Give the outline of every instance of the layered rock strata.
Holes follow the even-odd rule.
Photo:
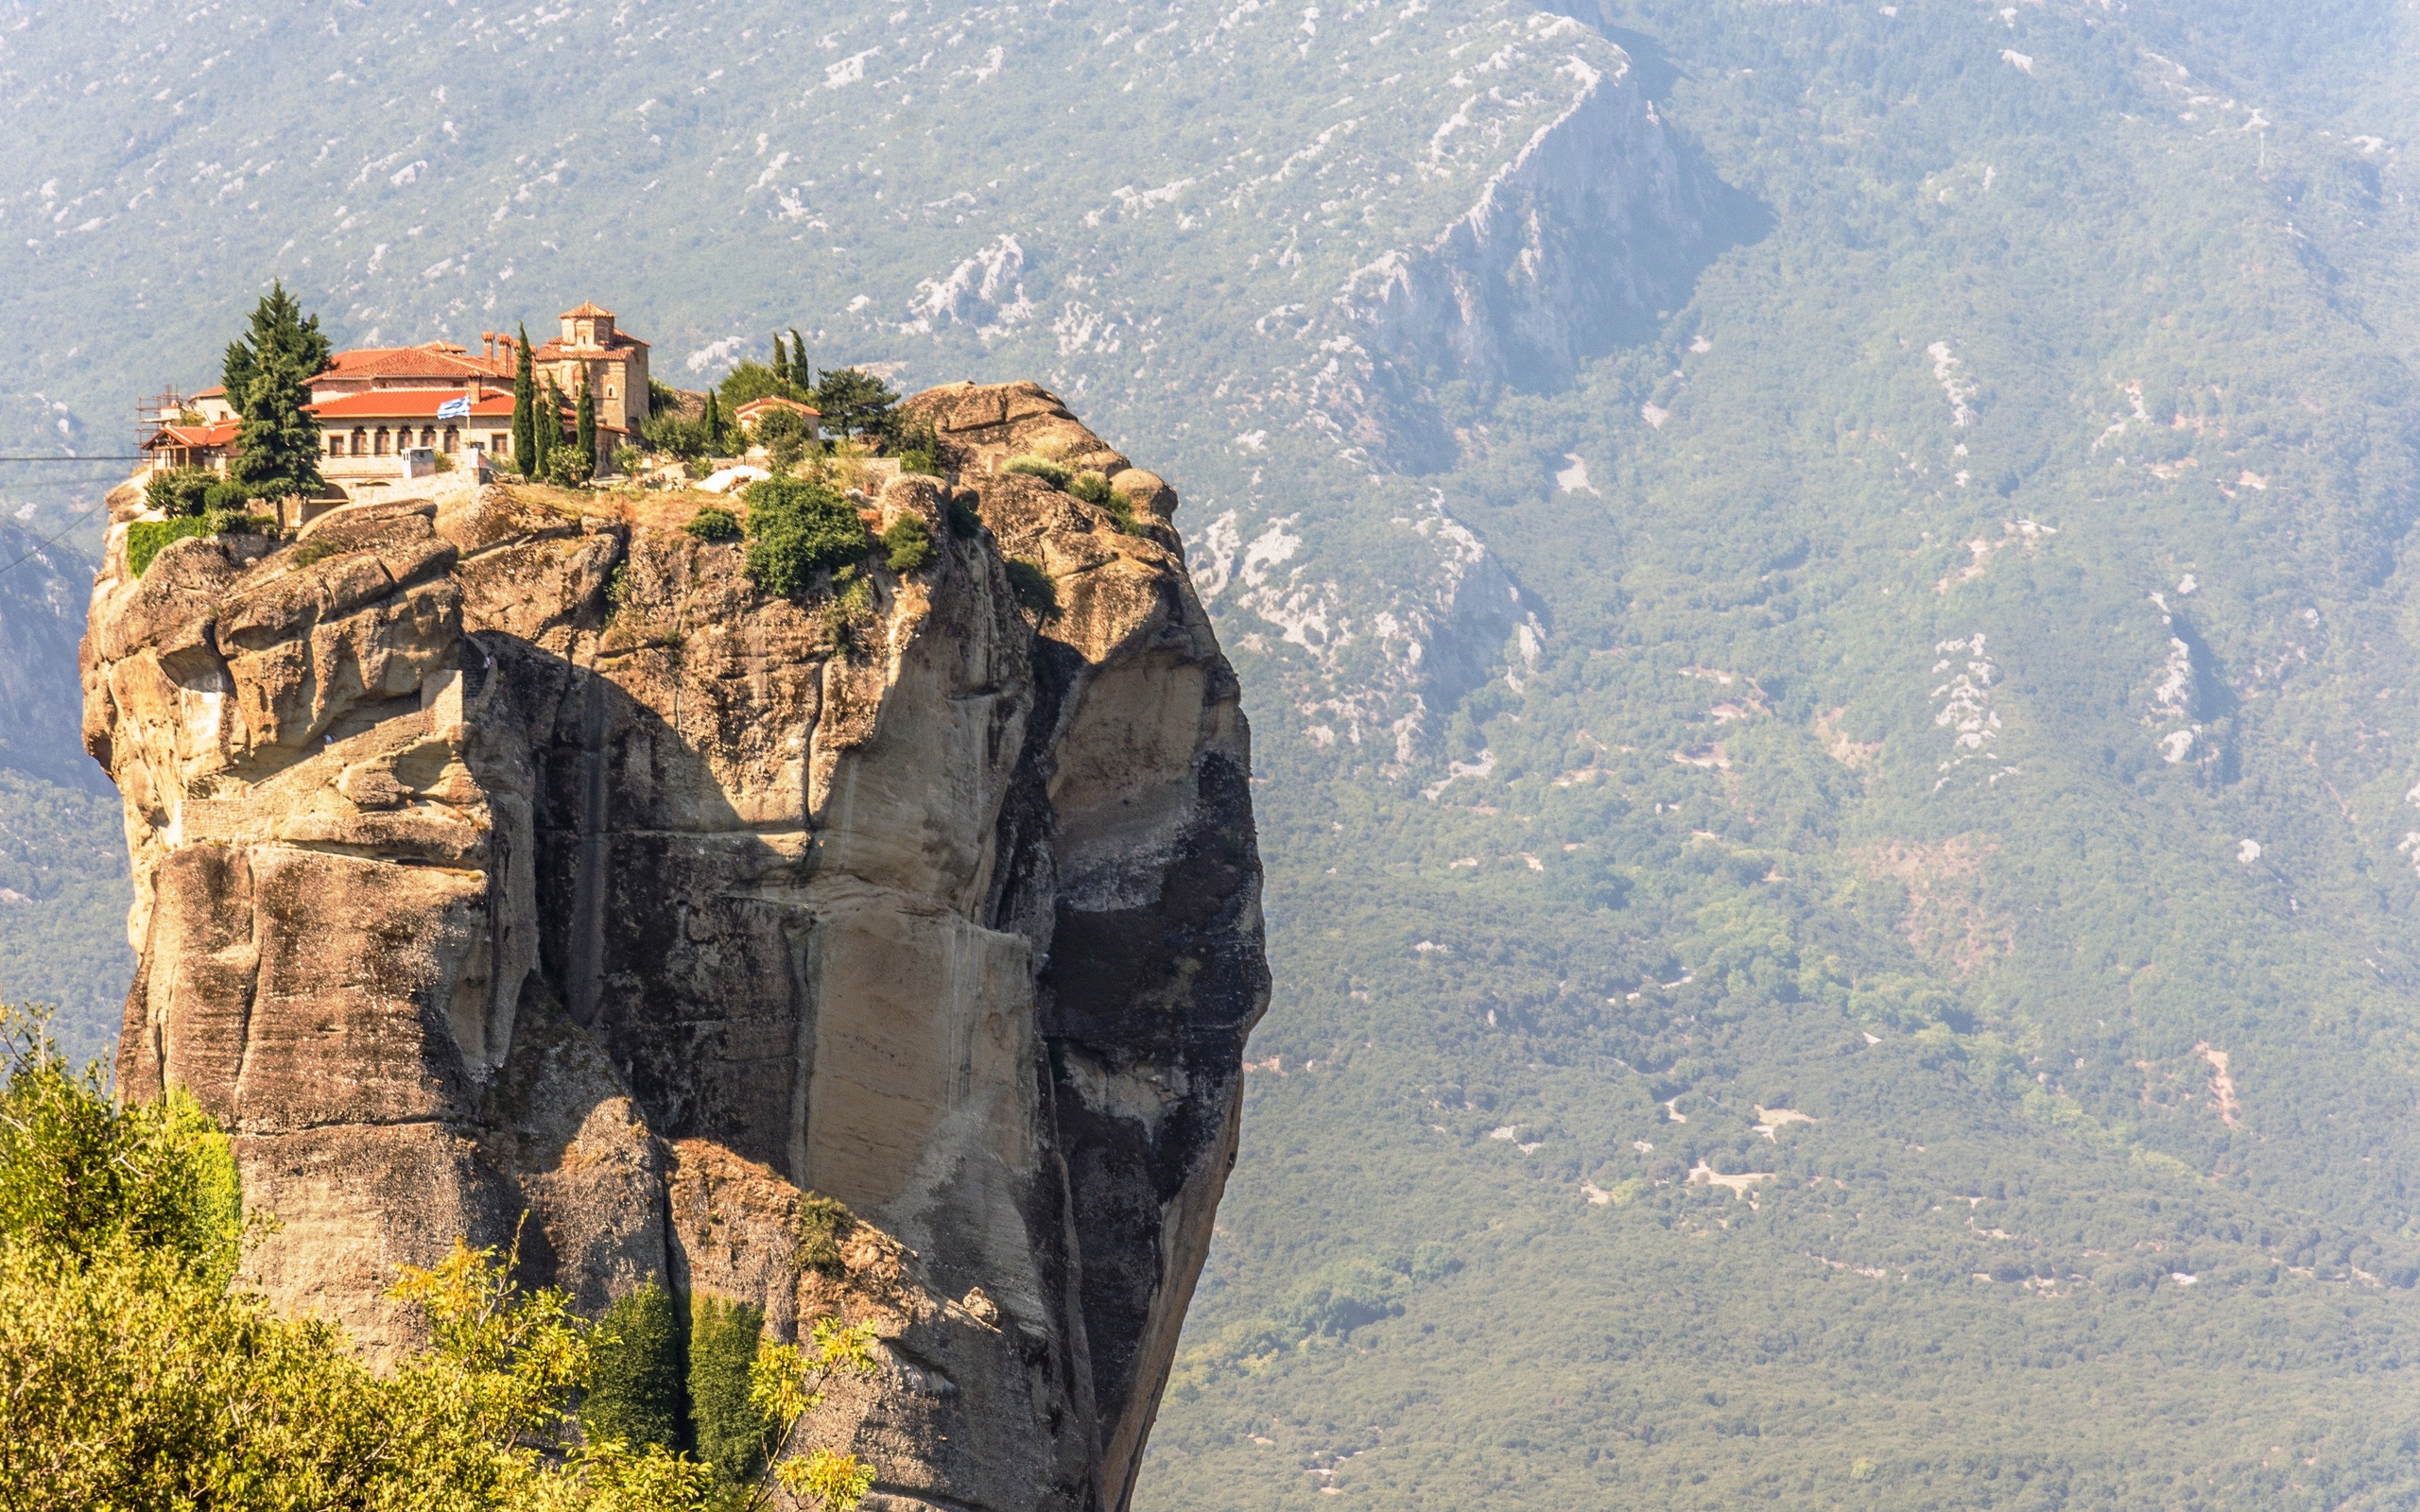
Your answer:
[[[762,1305],[777,1334],[833,1310],[878,1322],[886,1367],[801,1429],[872,1457],[877,1505],[1020,1509],[1124,1505],[1236,1143],[1243,1039],[1267,1002],[1245,719],[1167,519],[1176,499],[1032,385],[942,389],[914,401],[951,442],[957,480],[872,475],[865,508],[877,529],[913,513],[933,537],[933,562],[902,575],[869,558],[870,608],[819,588],[794,602],[752,588],[740,545],[690,537],[685,507],[475,487],[335,511],[285,544],[244,536],[178,541],[131,578],[123,538],[144,502],[123,490],[84,644],[85,742],[122,790],[137,886],[129,930],[142,963],[127,1005],[118,1082],[129,1096],[183,1084],[233,1131],[250,1200],[280,1220],[252,1260],[257,1282],[282,1304],[337,1316],[372,1351],[412,1343],[411,1320],[382,1297],[399,1263],[430,1262],[456,1239],[519,1246],[528,1280],[561,1283],[592,1311],[649,1277]],[[1108,472],[1124,505],[1106,511],[996,463],[1033,451]],[[810,1191],[852,1209],[840,1267],[805,1265]],[[1056,613],[1020,606],[1010,560],[1036,562],[1056,589]]]

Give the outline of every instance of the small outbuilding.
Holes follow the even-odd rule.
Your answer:
[[[818,438],[821,416],[820,411],[808,404],[781,396],[769,395],[743,403],[733,411],[733,419],[746,434],[753,436],[764,416],[781,410],[795,413],[804,421],[810,439]]]

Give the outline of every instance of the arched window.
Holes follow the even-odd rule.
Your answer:
[[[373,455],[383,456],[389,455],[389,447],[390,433],[389,427],[376,427],[373,438]]]
[[[447,426],[442,433],[442,450],[449,455],[458,452],[459,443],[458,427]]]
[[[359,456],[366,455],[368,442],[366,429],[357,427],[351,434],[351,455]]]
[[[345,438],[340,433],[329,433],[326,438],[327,455],[332,457],[344,455]]]

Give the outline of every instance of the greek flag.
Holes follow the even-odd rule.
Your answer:
[[[468,419],[471,414],[471,400],[466,394],[449,400],[441,404],[437,412],[437,419]]]

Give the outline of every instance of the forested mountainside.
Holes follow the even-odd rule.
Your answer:
[[[207,7],[20,8],[6,34],[0,278],[24,341],[8,438],[100,444],[131,390],[200,380],[255,285],[283,273],[348,341],[456,338],[595,297],[656,345],[659,373],[704,375],[794,323],[824,362],[897,361],[902,383],[1031,374],[1071,395],[1113,443],[1168,463],[1197,575],[1253,716],[1275,1002],[1256,1039],[1242,1154],[1137,1497],[1146,1507],[1306,1506],[1327,1491],[1401,1504],[2175,1507],[2405,1505],[2420,1493],[2407,1352],[2420,1344],[2412,922],[2420,887],[2420,728],[2410,530],[2417,508],[2411,17],[2390,3],[1768,5],[1731,0],[1569,7],[825,8],[809,22],[703,4],[553,10],[467,3],[426,13]]]
[[[57,1004],[61,1044],[77,1055],[95,1054],[112,1030],[134,961],[124,938],[128,891],[125,838],[119,805],[103,771],[83,753],[77,659],[93,565],[65,545],[0,521],[0,989],[11,998]]]

